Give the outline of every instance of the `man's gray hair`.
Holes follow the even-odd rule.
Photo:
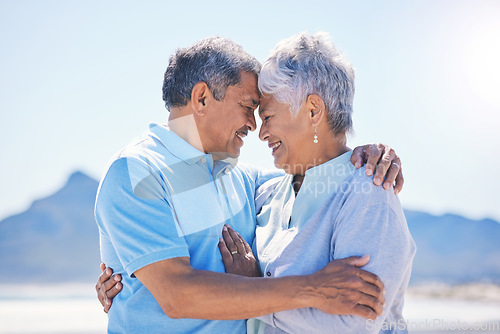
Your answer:
[[[170,59],[169,64],[165,73],[163,87],[163,99],[167,108],[186,105],[190,99],[193,87],[199,82],[205,82],[216,99],[220,101],[224,98],[227,87],[238,84],[241,80],[240,71],[255,73],[257,76],[261,67],[260,63],[252,56],[245,52],[241,46],[228,39],[216,36],[204,39],[187,48],[178,49]]]
[[[338,134],[347,133],[352,130],[352,109],[354,93],[354,71],[348,60],[340,53],[330,41],[327,33],[320,32],[313,35],[303,32],[278,43],[263,65],[258,80],[259,89],[262,93],[271,94],[280,102],[289,104],[292,115],[297,115],[299,110],[310,94],[316,94],[322,98],[326,107],[328,122],[333,133]]]

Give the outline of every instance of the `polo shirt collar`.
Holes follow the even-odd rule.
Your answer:
[[[160,141],[164,147],[180,160],[185,162],[190,165],[198,162],[204,158],[211,161],[212,159],[210,154],[206,154],[192,146],[163,124],[151,123],[149,126],[150,135],[154,137]]]
[[[222,172],[223,173],[228,174],[235,168],[238,161],[238,159],[236,158],[227,158],[223,160],[216,161],[214,165],[214,170],[217,174]]]

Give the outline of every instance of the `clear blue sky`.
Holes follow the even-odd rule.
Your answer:
[[[500,165],[500,61],[500,1],[477,1],[381,1],[188,1],[170,4],[166,1],[0,1],[0,135],[1,171],[0,218],[26,209],[34,199],[44,197],[62,186],[72,171],[81,170],[96,178],[100,177],[111,155],[148,127],[149,122],[164,122],[168,116],[161,99],[162,76],[170,55],[176,48],[187,46],[200,39],[215,34],[232,38],[262,61],[278,41],[301,31],[328,31],[336,45],[345,52],[356,68],[356,90],[354,121],[356,134],[349,140],[351,147],[364,143],[379,141],[392,145],[402,158],[406,183],[401,197],[404,207],[439,213],[453,212],[476,218],[491,217],[500,220],[500,182],[497,172]],[[253,134],[247,138],[241,159],[268,167],[273,167],[269,149]]]

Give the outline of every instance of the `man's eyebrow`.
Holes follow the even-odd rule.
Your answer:
[[[259,104],[259,101],[252,98],[245,98],[243,102],[251,104],[252,106],[256,108]]]

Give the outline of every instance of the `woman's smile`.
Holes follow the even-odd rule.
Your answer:
[[[274,156],[276,151],[278,150],[282,143],[283,142],[279,141],[277,142],[268,144],[268,145],[272,150],[272,155]]]

